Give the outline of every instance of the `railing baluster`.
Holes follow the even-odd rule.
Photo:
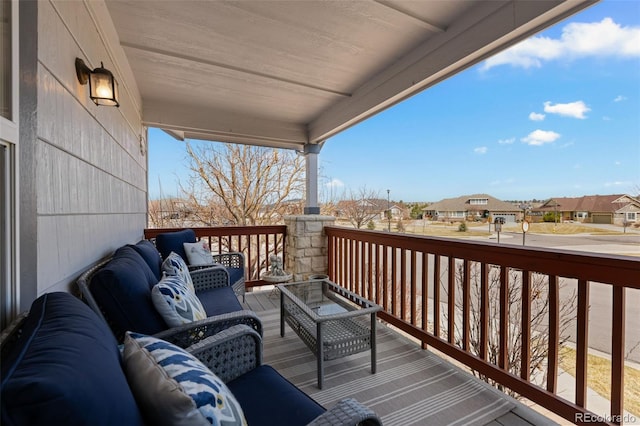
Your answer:
[[[549,277],[549,341],[547,371],[547,390],[556,394],[557,388],[558,355],[559,339],[559,289],[557,276],[553,275]]]
[[[508,358],[509,323],[509,290],[508,267],[501,265],[500,268],[500,305],[499,320],[500,324],[499,328],[500,332],[499,337],[499,357],[498,359],[499,367],[508,371],[509,367]]]
[[[428,258],[429,256],[427,252],[422,252],[422,329],[427,332],[428,328],[428,297],[429,293],[428,288]],[[425,349],[427,348],[427,344],[423,340],[422,344],[422,348]]]
[[[488,277],[488,271],[489,269],[487,264],[483,262],[481,265],[480,277],[481,283],[481,298],[480,302],[481,306],[480,317],[480,356],[483,360],[487,360],[488,340],[489,309],[489,300]]]
[[[576,404],[582,407],[586,407],[587,397],[587,382],[588,342],[589,300],[589,283],[584,280],[578,280],[578,299],[577,322],[576,351],[576,381],[575,386]]]
[[[388,304],[389,296],[389,289],[388,282],[389,284],[388,275],[388,256],[389,246],[384,245],[382,246],[383,252],[383,275],[382,273],[383,281],[383,307],[385,311],[389,312],[389,302]]]
[[[440,334],[440,285],[441,287],[440,278],[440,271],[441,267],[440,262],[440,255],[436,254],[434,257],[434,335],[439,338]]]
[[[417,260],[415,251],[411,250],[410,263],[410,274],[411,296],[411,301],[410,305],[411,315],[410,319],[412,324],[415,325],[417,324],[417,297],[416,268],[416,264]]]
[[[368,292],[367,296],[369,300],[376,300],[376,295],[374,289],[374,285],[372,281],[373,276],[372,272],[373,266],[373,244],[368,242],[367,245],[368,266],[367,276]]]
[[[613,286],[612,327],[612,342],[611,346],[612,350],[611,357],[612,361],[611,370],[611,412],[612,418],[616,419],[616,423],[620,424],[623,416],[624,404],[624,358],[625,336],[625,318],[626,314],[625,295],[625,288],[620,286]]]
[[[359,261],[358,241],[353,238],[350,242],[350,249],[351,253],[349,265],[350,269],[350,277],[349,275],[350,284],[349,289],[354,292],[358,292],[358,267]]]
[[[455,289],[456,285],[455,272],[455,258],[451,254],[448,258],[448,339],[449,343],[454,344],[455,342]]]
[[[391,313],[397,316],[397,271],[397,247],[391,247],[391,289],[392,287],[391,294]]]
[[[470,343],[470,305],[471,301],[470,290],[470,263],[466,258],[463,262],[463,327],[462,346],[465,351],[469,351]]]
[[[400,317],[406,321],[408,315],[406,307],[406,300],[409,292],[407,290],[407,282],[406,271],[407,267],[406,260],[406,250],[400,249],[400,306]]]
[[[530,351],[531,343],[531,289],[531,271],[522,271],[522,297],[521,308],[522,312],[521,325],[521,356],[520,377],[526,381],[530,381],[531,359]]]

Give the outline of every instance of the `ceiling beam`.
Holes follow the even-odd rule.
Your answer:
[[[445,32],[446,28],[441,27],[434,24],[424,19],[392,2],[388,0],[373,0],[377,3],[388,8],[397,12],[403,15],[414,19],[419,25],[428,30],[436,33]]]
[[[247,116],[246,114],[203,108],[190,105],[182,105],[171,102],[146,99],[143,108],[142,121],[145,126],[160,128],[175,136],[186,138],[200,139],[223,142],[259,145],[298,150],[302,150],[307,140],[307,135],[305,127],[294,123],[280,122]]]

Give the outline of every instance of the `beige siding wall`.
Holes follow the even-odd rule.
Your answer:
[[[46,292],[72,290],[74,281],[81,272],[122,244],[139,240],[146,223],[147,159],[144,143],[141,150],[141,138],[146,139],[146,130],[141,124],[141,104],[139,94],[128,64],[118,43],[103,2],[56,1],[38,2],[38,120],[36,145],[38,295]],[[121,108],[97,106],[88,98],[88,87],[78,84],[74,64],[76,56],[83,59],[91,69],[100,66],[100,61],[115,74],[119,84]]]

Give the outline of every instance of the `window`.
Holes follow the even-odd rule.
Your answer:
[[[487,205],[488,203],[488,199],[484,198],[471,198],[469,201],[471,205]]]
[[[16,147],[18,143],[18,78],[18,0],[0,0],[0,185],[0,328],[4,328],[18,312],[18,280],[17,239],[18,201],[16,159]]]
[[[637,212],[627,212],[626,215],[626,221],[635,222],[637,219]]]

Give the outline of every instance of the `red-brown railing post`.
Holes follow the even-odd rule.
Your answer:
[[[589,310],[589,283],[583,280],[579,280],[578,285],[577,329],[576,342],[576,381],[575,386],[576,404],[582,407],[586,407],[587,397],[587,380],[588,348],[588,332]]]
[[[611,378],[611,413],[614,423],[621,424],[624,411],[624,358],[625,336],[625,288],[620,286],[613,286],[612,329],[612,350],[611,357],[612,361]]]
[[[559,345],[559,289],[557,276],[553,275],[549,277],[549,329],[547,375],[547,390],[555,394],[557,391],[558,359]]]
[[[530,381],[531,369],[530,362],[531,358],[530,354],[531,342],[531,288],[531,271],[522,271],[522,299],[521,308],[522,312],[521,327],[521,356],[520,377],[525,380]]]
[[[449,256],[448,261],[448,340],[450,344],[455,344],[455,291],[456,285],[455,272],[455,259],[453,256]]]

